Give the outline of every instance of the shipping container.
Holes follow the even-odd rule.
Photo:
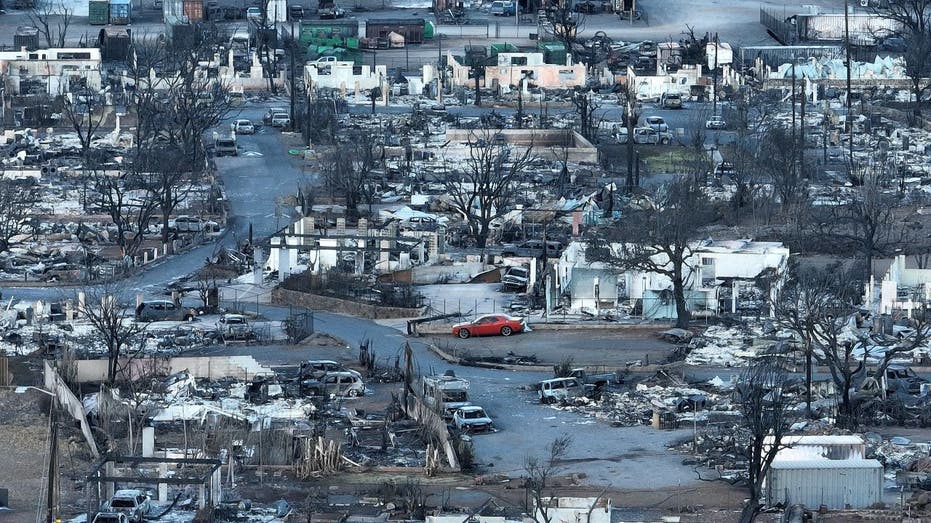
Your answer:
[[[92,25],[105,25],[109,23],[109,2],[106,0],[89,0],[88,7],[88,23]]]
[[[163,11],[165,23],[171,25],[182,23],[196,23],[204,20],[204,4],[203,0],[164,0],[163,5]]]
[[[739,47],[735,52],[735,67],[753,67],[758,57],[763,65],[775,68],[783,64],[807,62],[809,58],[843,58],[843,50],[841,46],[753,46]]]
[[[182,0],[182,14],[186,17],[189,22],[193,23],[202,21],[204,17],[204,4],[203,0]]]
[[[268,0],[266,11],[267,21],[269,23],[287,22],[288,9],[286,0]]]
[[[388,38],[390,33],[396,33],[404,37],[405,42],[411,44],[416,44],[423,43],[425,36],[425,19],[421,18],[416,18],[412,19],[369,19],[366,23],[366,38]]]
[[[100,30],[98,40],[101,51],[101,58],[105,61],[125,61],[129,59],[130,41],[130,30],[125,28],[106,27]]]
[[[194,38],[196,33],[196,26],[193,24],[181,22],[178,18],[166,24],[166,34],[173,46],[185,46],[187,42],[191,42]]]
[[[359,22],[356,20],[315,20],[311,21],[301,21],[300,38],[304,44],[316,40],[331,38],[344,38],[348,37],[357,38],[359,35]]]
[[[825,505],[829,510],[842,509],[848,506],[855,509],[866,508],[882,501],[883,467],[878,461],[861,459],[839,460],[819,459],[799,460],[788,459],[774,461],[771,465],[766,477],[765,491],[768,506],[780,504],[802,504],[813,509]]]
[[[540,42],[538,45],[538,49],[543,52],[544,63],[560,65],[566,65],[567,59],[567,54],[565,46],[561,43],[555,42]]]
[[[489,46],[491,56],[496,56],[500,53],[514,53],[518,52],[518,48],[514,45],[509,43],[496,43]]]
[[[17,51],[24,48],[30,51],[38,49],[39,45],[39,32],[37,28],[32,26],[19,26],[16,31],[13,38],[13,46]]]
[[[109,11],[110,20],[109,18],[111,24],[120,25],[127,25],[130,23],[131,15],[131,0],[110,0],[109,5],[110,13]]]

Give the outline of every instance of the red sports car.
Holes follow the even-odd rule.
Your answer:
[[[501,314],[492,314],[478,317],[473,321],[454,325],[452,331],[453,335],[463,339],[469,338],[471,336],[478,336],[497,335],[510,336],[512,333],[529,331],[524,319]]]

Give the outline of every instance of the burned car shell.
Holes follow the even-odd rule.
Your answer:
[[[487,431],[491,430],[493,426],[493,422],[487,415],[482,407],[473,405],[462,407],[455,412],[453,416],[453,421],[458,430],[472,432]]]
[[[572,377],[564,378],[547,379],[538,384],[538,394],[539,398],[542,403],[550,403],[584,395],[585,388],[582,382],[577,378]]]
[[[503,286],[509,290],[525,290],[528,284],[530,272],[526,267],[508,267],[501,279]]]
[[[117,490],[113,496],[105,505],[106,512],[122,513],[133,523],[141,523],[148,512],[150,505],[149,497],[143,491],[136,489],[128,489],[126,490]]]
[[[303,394],[322,396],[329,396],[333,395],[338,396],[358,397],[365,395],[365,385],[356,373],[342,371],[344,372],[328,372],[318,379],[308,379],[300,381],[300,389]]]

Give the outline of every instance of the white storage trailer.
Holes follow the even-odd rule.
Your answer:
[[[783,504],[790,505],[801,504],[807,507],[816,509],[824,504],[828,509],[842,509],[848,506],[852,508],[866,508],[882,501],[883,475],[883,467],[877,460],[867,459],[855,459],[841,460],[819,459],[796,460],[790,459],[781,460],[777,458],[772,464],[767,474],[764,490],[768,506]]]

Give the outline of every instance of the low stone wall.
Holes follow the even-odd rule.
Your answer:
[[[347,314],[369,319],[383,319],[412,318],[420,316],[425,312],[423,308],[384,307],[331,297],[279,288],[275,288],[272,292],[271,300],[273,304],[298,306],[310,309]]]

